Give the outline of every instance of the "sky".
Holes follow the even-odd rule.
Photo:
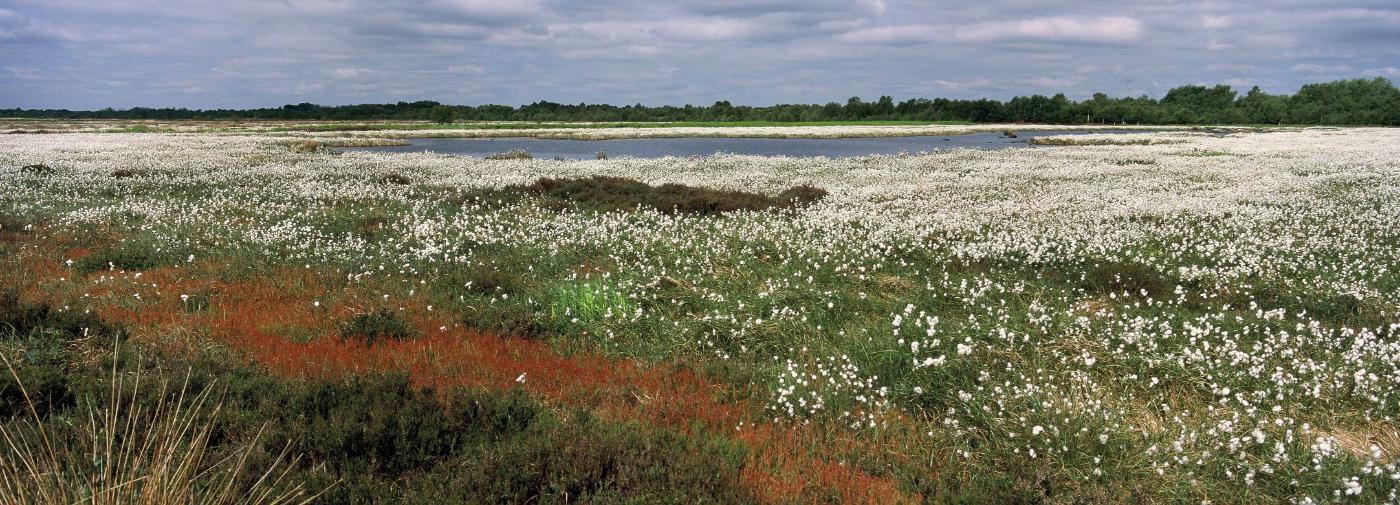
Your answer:
[[[523,104],[543,100],[565,103],[709,104],[720,99],[747,105],[841,102],[852,96],[994,98],[1062,92],[1077,100],[1101,91],[1113,96],[1159,96],[1177,85],[1226,83],[1244,91],[1255,85],[1273,93],[1293,93],[1304,83],[1377,76],[1400,82],[1400,0],[1090,1],[715,0],[710,1],[614,0],[0,0],[0,108],[123,108],[132,107],[247,108],[306,102],[330,105],[425,100],[456,104]]]

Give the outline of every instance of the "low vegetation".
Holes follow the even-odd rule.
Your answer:
[[[0,502],[25,502],[41,492],[78,502],[104,468],[155,467],[149,454],[129,461],[104,453],[108,409],[146,429],[188,419],[179,435],[117,435],[190,455],[140,485],[195,496],[289,496],[329,503],[439,502],[1080,503],[1387,503],[1400,491],[1400,242],[1400,132],[1377,128],[1143,133],[1136,144],[810,159],[727,155],[690,158],[502,161],[412,153],[294,152],[284,135],[18,135],[0,142],[0,350],[14,371],[0,388],[0,472]],[[37,162],[57,169],[43,177],[17,169]],[[141,174],[117,180],[118,168]]]
[[[1173,141],[1150,139],[1121,139],[1099,138],[1079,138],[1057,137],[1035,137],[1030,139],[1030,144],[1041,146],[1113,146],[1146,145],[1169,143],[1173,143]]]
[[[489,160],[530,160],[535,158],[527,151],[517,149],[488,155],[484,157]]]
[[[567,206],[600,212],[650,209],[665,213],[708,215],[739,211],[759,211],[806,206],[819,201],[827,195],[826,190],[806,185],[793,187],[773,196],[740,191],[726,191],[676,184],[649,185],[634,179],[604,176],[595,176],[590,178],[568,179],[541,178],[532,185],[507,187],[506,191],[518,191],[543,197],[547,205],[558,208]]]
[[[179,356],[129,345],[101,358],[101,366],[73,366],[113,348],[111,334],[93,332],[78,340],[63,330],[67,315],[19,305],[12,299],[4,302],[5,314],[51,313],[54,318],[26,319],[27,332],[13,327],[0,336],[0,356],[18,356],[8,388],[19,398],[0,425],[6,444],[0,452],[0,499],[7,503],[167,503],[190,500],[200,503],[301,503],[308,499],[333,503],[401,502],[470,503],[505,501],[596,501],[739,502],[753,499],[737,485],[745,457],[742,449],[701,433],[687,434],[600,419],[585,409],[556,413],[518,391],[473,392],[416,387],[400,374],[374,374],[322,380],[285,380],[210,356]],[[71,399],[63,404],[38,404],[39,395]],[[172,385],[160,369],[183,370]],[[153,357],[160,366],[141,365]]]

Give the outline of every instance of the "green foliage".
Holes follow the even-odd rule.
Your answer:
[[[430,110],[429,117],[434,123],[443,124],[452,123],[456,118],[456,110],[450,106],[442,105],[436,105]]]
[[[396,312],[385,308],[381,308],[373,311],[355,315],[340,325],[340,333],[343,338],[354,338],[363,341],[366,345],[371,346],[386,339],[402,340],[419,337],[419,331],[411,326]]]
[[[547,121],[586,121],[594,123],[574,127],[726,126],[767,126],[793,124],[859,124],[1016,122],[1073,124],[1280,124],[1400,125],[1400,91],[1387,79],[1376,77],[1304,85],[1295,95],[1270,95],[1255,87],[1242,97],[1229,85],[1188,85],[1170,89],[1160,101],[1146,96],[1115,98],[1097,92],[1088,100],[1074,102],[1062,94],[1018,96],[1004,102],[988,99],[911,98],[897,103],[885,95],[870,103],[854,96],[844,103],[774,105],[765,107],[737,106],[722,100],[708,106],[617,106],[602,104],[565,104],[543,101],[517,107],[500,105],[450,106],[433,101],[401,102],[394,104],[365,104],[329,107],[305,103],[250,110],[133,109],[88,111],[0,109],[2,117],[113,119],[229,119],[312,120],[431,120],[433,124],[405,125],[316,125],[292,129],[350,130],[448,127],[452,121],[529,121],[537,124],[471,124],[470,128],[556,128],[570,125],[537,123]],[[150,131],[148,126],[133,126],[131,131]]]
[[[729,503],[753,501],[741,487],[740,472],[745,461],[745,447],[695,430],[687,434],[598,419],[585,409],[563,415],[517,391],[438,390],[414,386],[404,375],[371,375],[311,381],[278,379],[210,355],[157,355],[159,363],[142,365],[136,355],[126,350],[113,357],[119,375],[148,382],[170,379],[164,375],[176,370],[194,391],[212,388],[220,405],[209,440],[209,461],[218,461],[254,445],[248,465],[261,469],[283,452],[296,457],[283,480],[314,492],[330,487],[320,500],[327,503],[544,503],[583,501],[604,502]],[[84,405],[101,410],[111,385],[111,362],[81,367],[85,355],[110,346],[111,340],[98,337],[73,346],[60,332],[39,331],[22,340],[0,341],[0,352],[20,358],[15,369],[31,395],[43,403],[35,410],[46,425],[58,427],[83,411]],[[28,422],[29,414],[13,382],[0,380],[0,423]],[[174,399],[180,392],[150,387],[125,393],[134,406],[145,409]],[[82,433],[58,429],[49,432],[55,446],[73,446]],[[38,309],[10,306],[9,312],[31,313]]]
[[[586,282],[556,286],[552,293],[554,302],[551,308],[551,316],[554,321],[565,321],[576,320],[582,322],[592,322],[610,318],[625,317],[636,311],[636,303],[617,290],[605,284]]]
[[[23,352],[10,355],[18,367],[16,372],[28,391],[28,401],[17,387],[0,386],[0,420],[22,414],[30,406],[41,413],[73,406],[79,398],[72,392],[76,384],[93,380],[74,368],[69,342],[86,337],[114,337],[120,332],[87,310],[55,308],[47,304],[24,304],[15,292],[0,292],[0,341],[6,346],[18,346]]]
[[[8,331],[11,336],[23,337],[37,330],[45,330],[54,331],[64,338],[79,338],[89,334],[114,334],[116,329],[106,323],[89,311],[72,308],[56,308],[45,303],[37,304],[22,304],[17,293],[10,291],[0,292],[0,332]]]
[[[738,471],[744,459],[744,448],[702,435],[689,436],[667,431],[650,431],[636,424],[613,424],[600,421],[583,411],[566,422],[538,423],[530,435],[496,447],[483,459],[463,468],[446,489],[463,490],[448,495],[453,502],[470,503],[537,497],[546,502],[723,503],[749,502],[754,499],[740,488]]]

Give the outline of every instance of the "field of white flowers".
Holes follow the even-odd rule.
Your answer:
[[[0,137],[0,226],[82,236],[106,232],[144,247],[159,265],[218,258],[254,272],[274,266],[332,269],[349,285],[375,290],[387,306],[420,295],[467,326],[516,332],[483,319],[509,314],[553,345],[650,363],[687,363],[737,386],[751,386],[761,410],[754,418],[778,426],[821,426],[876,441],[899,434],[900,455],[861,464],[928,498],[939,479],[1072,501],[1116,500],[1126,496],[1173,502],[1400,502],[1400,129],[1313,129],[1217,134],[1184,131],[1102,136],[1160,141],[1145,145],[1077,145],[840,159],[733,156],[572,161],[474,159],[441,155],[300,151],[287,137],[250,135],[73,133]],[[529,198],[508,200],[486,190],[538,180],[598,175],[774,195],[801,183],[825,189],[829,196],[806,208],[707,215],[546,208]]]

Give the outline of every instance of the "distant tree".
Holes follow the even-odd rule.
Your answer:
[[[874,119],[991,122],[1023,121],[1037,123],[1163,124],[1280,123],[1370,125],[1400,125],[1400,92],[1389,79],[1378,78],[1346,80],[1305,85],[1294,95],[1271,95],[1255,87],[1240,98],[1231,87],[1190,85],[1171,89],[1160,101],[1147,96],[1114,98],[1098,92],[1086,100],[1075,102],[1061,94],[1020,96],[1004,101],[989,99],[916,98],[897,103],[886,95],[870,103],[853,96],[843,103],[809,104],[781,104],[763,107],[737,106],[722,100],[708,106],[662,106],[590,104],[565,104],[543,101],[517,107],[502,105],[450,106],[433,101],[364,104],[328,107],[305,102],[272,108],[200,110],[138,107],[122,110],[0,109],[0,117],[83,119],[184,119],[365,120],[430,120],[443,123],[459,120],[574,121],[733,121],[756,120],[785,121],[858,120]]]
[[[1260,124],[1276,124],[1286,121],[1287,107],[1286,97],[1271,95],[1261,90],[1258,86],[1254,86],[1248,93],[1237,102],[1237,107],[1241,112],[1246,122]]]
[[[1211,123],[1228,122],[1229,111],[1233,108],[1237,93],[1229,86],[1221,84],[1210,88],[1197,85],[1182,86],[1169,90],[1160,103],[1171,111],[1173,122],[1180,123]]]
[[[430,119],[436,123],[443,124],[452,123],[456,118],[456,110],[450,106],[442,105],[435,105],[430,110]]]

